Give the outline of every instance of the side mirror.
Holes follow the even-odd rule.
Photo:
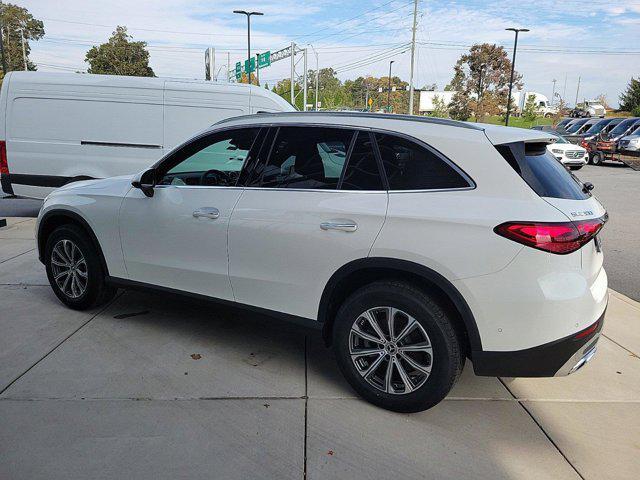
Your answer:
[[[585,193],[589,192],[594,189],[594,185],[590,182],[584,182],[583,185],[583,190]]]
[[[156,184],[156,173],[155,169],[150,169],[145,171],[133,180],[131,184],[135,188],[139,189],[148,197],[153,197],[154,193],[154,188]]]

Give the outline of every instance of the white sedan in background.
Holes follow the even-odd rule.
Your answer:
[[[560,135],[555,135],[558,140],[554,143],[547,145],[547,149],[564,165],[568,167],[572,170],[578,170],[587,164],[588,157],[586,149],[578,145],[573,144],[569,142]]]

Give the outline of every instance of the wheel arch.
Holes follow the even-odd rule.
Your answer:
[[[356,260],[344,265],[334,273],[327,283],[322,294],[318,311],[318,319],[323,325],[322,330],[324,341],[329,346],[331,342],[333,323],[340,305],[349,295],[362,286],[375,281],[385,279],[398,279],[408,281],[435,295],[437,300],[454,316],[454,326],[466,344],[468,357],[471,357],[473,352],[482,350],[481,340],[473,313],[464,298],[452,283],[439,273],[425,266],[409,261],[383,257],[370,257]]]
[[[61,209],[55,209],[49,211],[44,214],[38,225],[37,238],[38,257],[40,262],[44,263],[44,253],[48,237],[54,230],[60,226],[70,224],[75,225],[82,229],[89,237],[98,254],[103,271],[108,275],[108,269],[102,248],[95,234],[87,221],[79,214],[72,211]]]

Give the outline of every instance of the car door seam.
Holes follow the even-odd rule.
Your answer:
[[[237,205],[238,205],[244,194],[245,190],[243,187],[236,201],[232,207],[227,224],[226,233],[227,274],[228,281],[234,301],[237,301],[235,293],[231,279],[230,268],[230,235],[229,237],[230,228],[234,212]]]

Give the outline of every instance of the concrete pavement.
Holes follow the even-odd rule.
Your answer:
[[[122,293],[107,306],[88,312],[76,312],[63,307],[52,293],[34,251],[33,220],[10,219],[10,225],[0,230],[0,479],[138,478],[142,479],[257,478],[413,479],[418,478],[546,478],[571,479],[637,478],[640,467],[640,304],[613,291],[598,354],[590,364],[570,377],[547,379],[502,379],[475,377],[469,364],[448,399],[430,411],[409,415],[384,411],[358,399],[339,374],[330,350],[326,350],[318,333],[255,314],[196,304],[186,300],[132,292]]]

